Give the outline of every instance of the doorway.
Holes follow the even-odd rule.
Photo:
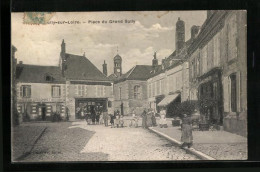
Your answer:
[[[45,121],[46,117],[46,107],[44,106],[41,108],[42,112],[42,120]]]

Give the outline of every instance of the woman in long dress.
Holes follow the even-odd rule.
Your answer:
[[[164,109],[160,111],[160,128],[167,128],[168,126],[167,125],[166,116],[166,112]]]
[[[145,109],[142,114],[142,126],[143,128],[147,128],[147,113]]]
[[[95,124],[96,114],[96,112],[94,106],[93,107],[92,105],[91,110],[92,124]]]
[[[192,129],[192,121],[191,117],[186,114],[183,115],[183,116],[181,128],[182,131],[181,140],[183,142],[182,147],[188,146],[190,148],[192,145],[193,140]]]
[[[152,110],[151,107],[148,111],[147,116],[147,127],[151,127],[152,125]]]

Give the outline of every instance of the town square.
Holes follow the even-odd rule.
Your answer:
[[[12,71],[12,162],[110,161],[181,161],[204,160],[247,160],[247,82],[246,11],[240,10],[206,10],[208,11],[112,12],[47,13],[45,18],[45,13],[29,12],[12,14],[12,50],[11,55]],[[41,23],[35,24],[38,15],[44,18]],[[74,21],[78,22],[69,24],[61,21]]]

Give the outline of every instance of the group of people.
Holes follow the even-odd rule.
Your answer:
[[[141,116],[142,118],[142,126],[143,128],[154,127],[157,125],[156,122],[155,114],[153,110],[151,108],[147,110],[149,111],[147,113],[146,110],[144,110]]]
[[[98,124],[102,124],[103,122],[103,113],[102,109],[94,106],[86,106],[82,108],[78,107],[76,110],[77,114],[82,118],[85,118],[86,122],[90,125],[91,124],[93,125]]]

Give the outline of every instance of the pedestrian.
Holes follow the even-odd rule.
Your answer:
[[[116,128],[119,128],[119,119],[120,115],[118,110],[116,113],[116,115],[114,120],[114,124]]]
[[[96,113],[96,124],[99,124],[100,116],[100,111],[97,109],[95,109]]]
[[[160,128],[167,128],[168,127],[167,124],[166,117],[166,113],[165,109],[162,109],[160,112]]]
[[[103,115],[104,117],[103,112],[104,111],[100,110],[100,114],[99,123],[100,124],[102,125],[104,122]]]
[[[114,114],[110,114],[110,118],[111,128],[114,128],[114,119],[116,111],[115,113],[114,111]]]
[[[152,125],[152,109],[150,108],[148,109],[147,118],[147,127],[151,127]]]
[[[138,126],[138,120],[137,116],[136,116],[134,111],[133,110],[132,119],[130,124],[130,128],[131,127],[137,128]]]
[[[69,109],[70,108],[66,107],[66,120],[69,121],[69,116],[70,114]]]
[[[121,115],[119,120],[120,128],[123,128],[124,123],[123,116],[124,115]]]
[[[108,117],[109,119],[108,114],[107,110],[104,110],[103,115],[104,123],[107,128],[108,124]]]
[[[151,115],[152,125],[153,127],[157,126],[156,121],[155,114],[152,108]]]
[[[91,111],[91,106],[88,106],[87,111],[87,121],[88,125],[90,125],[92,121],[92,117],[91,114],[92,116]]]
[[[91,111],[92,125],[94,125],[95,124],[96,114],[94,106],[91,107]]]
[[[144,110],[141,116],[142,116],[142,126],[143,128],[147,128],[147,114],[146,110]]]
[[[183,114],[183,117],[181,127],[182,134],[181,137],[181,141],[184,143],[180,146],[183,147],[188,146],[189,149],[192,145],[193,140],[192,129],[192,121],[191,117],[186,114]]]

